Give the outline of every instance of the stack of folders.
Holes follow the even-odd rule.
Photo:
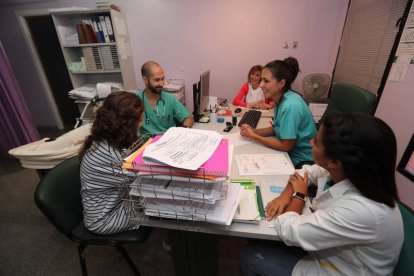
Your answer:
[[[120,69],[120,65],[119,62],[117,49],[115,45],[110,45],[112,46],[101,46],[99,49],[104,69],[107,70]]]
[[[104,68],[103,67],[100,55],[99,48],[97,47],[83,47],[82,50],[85,63],[86,72],[87,71],[92,71],[101,70]]]
[[[226,180],[229,172],[229,159],[231,159],[231,148],[226,139],[216,132],[210,131],[179,128],[170,128],[164,135],[151,138],[137,150],[126,158],[122,166],[124,170],[133,171],[139,175],[131,185],[130,195],[141,197],[145,198],[145,215],[177,219],[209,222],[219,224],[230,225],[242,195],[243,189],[239,183],[230,183]]]
[[[85,67],[87,71],[106,70],[115,70],[120,69],[120,65],[116,46],[111,45],[109,46],[101,46],[83,47],[82,50],[83,56],[85,63]]]

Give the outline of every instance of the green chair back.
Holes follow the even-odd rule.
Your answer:
[[[49,172],[45,176],[41,181],[36,189],[34,197],[37,206],[42,212],[54,225],[59,231],[66,235],[70,234],[74,228],[78,226],[83,219],[83,212],[80,191],[81,187],[80,176],[80,164],[79,157],[75,156],[62,162],[56,166]]]
[[[414,275],[414,212],[404,205],[399,202],[399,206],[403,221],[404,225],[404,242],[400,253],[399,260],[395,269],[394,270],[394,275],[400,276],[410,275]]]
[[[332,88],[330,96],[328,102],[327,108],[322,117],[321,122],[323,121],[324,117],[334,113],[345,112],[357,112],[367,114],[372,114],[373,109],[376,99],[376,95],[372,93],[368,90],[361,88],[355,85],[343,83],[336,83]]]

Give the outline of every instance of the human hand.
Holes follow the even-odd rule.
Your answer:
[[[264,102],[257,102],[257,109],[264,110],[269,109],[270,107],[270,105],[269,105]]]
[[[307,195],[308,191],[308,173],[306,172],[304,173],[304,177],[303,177],[297,172],[294,173],[294,174],[290,176],[289,181],[289,182],[292,186],[294,192],[299,192],[305,195]]]
[[[257,102],[249,103],[247,104],[247,108],[256,109],[260,109],[261,102],[259,101],[255,101]]]
[[[289,204],[291,200],[290,196],[286,196],[282,194],[278,197],[275,198],[267,204],[265,208],[266,218],[269,221],[273,220],[276,217],[282,214],[286,208]]]
[[[246,124],[243,124],[240,128],[240,135],[244,138],[246,138],[251,139],[255,134],[253,129],[250,125]]]

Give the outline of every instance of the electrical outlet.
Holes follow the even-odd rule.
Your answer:
[[[289,47],[289,42],[285,41],[283,44],[283,48],[286,49],[290,48]]]
[[[293,49],[297,49],[298,47],[298,41],[292,41],[292,47]]]

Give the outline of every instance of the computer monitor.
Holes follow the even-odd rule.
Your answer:
[[[202,114],[206,111],[210,109],[208,105],[209,103],[209,85],[210,75],[210,71],[207,71],[200,75],[200,114]]]
[[[202,117],[204,112],[208,110],[209,110],[209,87],[210,75],[210,71],[208,70],[200,75],[200,81],[197,83],[193,84],[193,96],[194,108],[194,112],[193,112],[195,120],[197,121]]]

